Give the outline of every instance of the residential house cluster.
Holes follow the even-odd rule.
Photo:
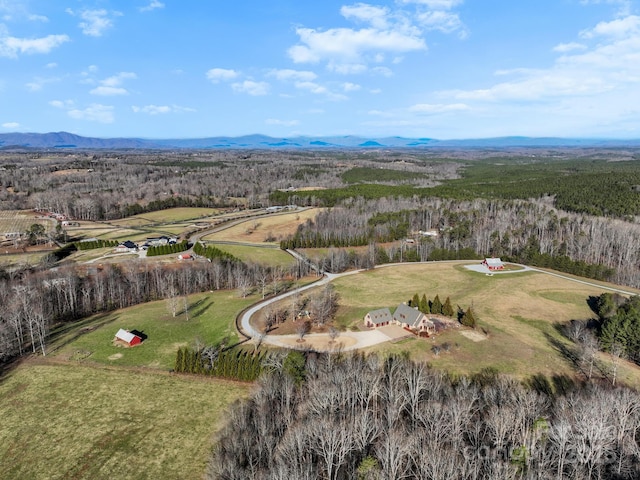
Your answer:
[[[410,307],[405,303],[401,303],[392,315],[389,308],[384,308],[372,311],[367,313],[364,318],[365,327],[376,328],[392,324],[398,325],[417,334],[425,334],[430,335],[434,334],[436,330],[434,322],[416,308]]]

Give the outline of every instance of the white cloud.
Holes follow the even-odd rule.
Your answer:
[[[30,14],[27,16],[28,20],[32,21],[45,23],[49,22],[49,21],[48,17],[41,15],[34,14]]]
[[[429,8],[432,9],[448,10],[454,7],[463,3],[463,0],[399,0],[405,4],[415,4],[424,5]]]
[[[409,111],[417,113],[430,114],[436,114],[443,113],[469,110],[471,108],[469,106],[463,103],[456,103],[452,104],[417,104],[410,107]]]
[[[335,28],[323,31],[307,28],[297,28],[296,32],[300,38],[301,43],[290,48],[288,52],[294,63],[313,63],[323,60],[341,59],[346,60],[353,60],[358,59],[368,52],[406,52],[426,49],[426,45],[423,39],[418,36],[418,32],[414,31],[405,32],[398,30],[380,30],[373,28],[367,28],[359,30],[344,28]]]
[[[65,109],[70,109],[74,108],[75,104],[72,100],[59,101],[61,100],[53,100],[49,102],[49,106],[50,105],[56,108]]]
[[[120,72],[118,74],[99,81],[100,85],[89,92],[90,94],[102,96],[111,96],[126,95],[130,92],[122,86],[123,82],[128,79],[136,79],[137,75],[132,72]]]
[[[436,11],[429,11],[423,12],[417,15],[418,21],[428,29],[440,31],[444,33],[452,33],[456,31],[460,31],[463,38],[467,35],[466,31],[463,27],[463,24],[457,13],[452,13],[440,10]]]
[[[265,120],[265,123],[268,125],[289,126],[295,126],[299,124],[299,120],[282,120],[270,118]]]
[[[592,29],[581,32],[580,36],[586,39],[594,38],[598,36],[604,36],[621,38],[633,34],[638,34],[640,27],[640,16],[630,15],[624,18],[620,18],[607,22],[600,22]]]
[[[127,95],[128,91],[122,87],[102,86],[91,89],[89,93],[93,95],[104,96],[112,96]]]
[[[574,42],[570,42],[568,43],[562,43],[557,45],[553,47],[553,51],[560,53],[567,53],[573,51],[580,50],[584,50],[588,47],[582,43]]]
[[[367,71],[368,67],[361,63],[335,63],[331,60],[327,65],[327,70],[344,75],[362,74]]]
[[[361,89],[360,85],[349,82],[342,83],[342,87],[345,92],[350,92],[357,91]]]
[[[332,92],[326,87],[314,82],[296,82],[295,87],[300,90],[307,91],[313,94],[326,96],[328,100],[337,101],[346,100],[347,98],[345,95],[337,93]]]
[[[114,107],[98,104],[91,104],[86,108],[81,110],[79,109],[72,109],[67,112],[70,117],[79,120],[84,120],[102,123],[113,123],[115,119],[114,114]]]
[[[233,90],[240,93],[245,93],[254,96],[260,96],[267,95],[269,90],[269,84],[265,82],[256,82],[252,80],[246,80],[242,82],[233,83],[232,86]]]
[[[54,62],[50,62],[45,65],[45,68],[50,69],[56,68],[58,65],[58,64]]]
[[[362,3],[360,3],[350,6],[343,6],[340,11],[345,18],[358,20],[369,24],[378,29],[386,29],[388,26],[387,18],[390,12],[388,8],[374,6]]]
[[[207,78],[214,83],[217,83],[221,81],[229,81],[235,79],[240,75],[237,71],[230,69],[216,68],[212,68],[206,72]]]
[[[33,39],[19,38],[10,36],[0,37],[0,57],[17,58],[18,54],[45,54],[65,43],[71,39],[66,35],[49,35],[45,37]]]
[[[139,10],[141,12],[148,12],[157,9],[161,9],[165,7],[165,4],[157,0],[151,0],[151,1],[148,5],[144,7],[140,7]]]
[[[288,69],[274,69],[267,74],[276,78],[282,81],[311,81],[316,80],[317,76],[314,72]]]
[[[164,105],[160,106],[152,104],[140,107],[136,106],[131,106],[133,113],[143,113],[153,115],[173,113],[190,112],[194,112],[195,110],[190,108],[177,106],[175,105],[170,106]]]
[[[2,126],[3,128],[12,129],[16,129],[20,127],[21,125],[17,122],[5,122],[7,123],[3,123]]]
[[[66,12],[71,15],[80,17],[82,21],[78,24],[84,34],[90,36],[99,37],[103,35],[106,30],[113,27],[113,17],[121,16],[121,12],[109,12],[105,9],[91,10],[84,10],[78,13],[68,8]]]
[[[585,39],[598,36],[598,43],[593,46],[580,43],[570,43],[555,49],[560,55],[551,67],[544,69],[520,69],[511,71],[518,76],[510,81],[503,82],[481,89],[450,92],[444,92],[445,96],[450,95],[455,99],[500,102],[522,101],[529,102],[557,102],[561,99],[584,98],[604,98],[604,94],[613,94],[632,99],[640,88],[640,17],[630,16],[607,22],[600,22],[594,28],[578,34]]]
[[[33,91],[40,91],[46,84],[51,83],[55,83],[61,80],[58,78],[45,78],[37,77],[31,82],[29,82],[25,85],[28,90]]]

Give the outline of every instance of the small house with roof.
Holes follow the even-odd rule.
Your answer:
[[[375,328],[387,325],[389,325],[393,318],[390,312],[389,308],[381,308],[367,313],[364,318],[364,322],[366,327]]]
[[[424,313],[421,312],[416,308],[411,307],[404,303],[402,303],[397,308],[393,316],[393,321],[397,324],[407,329],[420,333],[425,332],[429,334],[435,333],[435,326],[433,322],[426,317]]]
[[[131,347],[142,343],[142,339],[141,337],[121,328],[119,329],[114,338],[114,342],[117,344],[123,344],[128,347]]]
[[[484,266],[490,270],[492,271],[499,270],[503,270],[504,268],[504,264],[501,260],[500,258],[496,258],[492,257],[490,258],[485,258],[482,264]]]
[[[137,245],[133,242],[129,240],[126,241],[120,244],[115,248],[115,252],[120,253],[136,252],[138,249]]]

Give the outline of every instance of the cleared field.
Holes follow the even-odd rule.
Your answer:
[[[143,366],[168,370],[173,368],[177,349],[181,346],[200,344],[212,344],[228,336],[230,344],[237,342],[238,338],[235,329],[235,317],[238,312],[257,300],[256,297],[239,298],[236,291],[223,291],[189,296],[189,319],[185,318],[182,297],[177,310],[178,314],[174,319],[165,300],[152,302],[105,314],[100,314],[72,325],[68,328],[62,328],[60,332],[54,332],[50,348],[54,356],[82,362],[129,366]],[[141,345],[131,348],[114,346],[112,341],[119,328],[127,330],[137,330],[148,336]]]
[[[218,210],[210,208],[186,208],[175,208],[146,213],[111,222],[113,225],[124,226],[143,226],[152,224],[163,223],[178,222],[212,216],[217,214]]]
[[[220,427],[230,403],[247,395],[250,386],[235,382],[108,367],[90,367],[74,364],[35,364],[27,362],[3,377],[0,383],[0,413],[2,420],[0,435],[0,479],[169,479],[202,478],[212,443],[212,434]]]
[[[418,338],[406,340],[396,344],[384,344],[371,350],[386,353],[408,351],[414,359],[428,361],[434,366],[455,373],[472,373],[488,367],[520,377],[541,373],[550,376],[557,374],[574,375],[574,364],[561,352],[569,344],[554,326],[575,319],[587,319],[595,316],[587,304],[587,297],[601,295],[603,289],[536,272],[526,272],[489,276],[465,270],[462,266],[463,262],[453,262],[387,267],[337,279],[334,284],[340,296],[340,308],[337,315],[337,323],[347,328],[360,326],[367,311],[384,307],[394,308],[400,302],[407,301],[416,293],[432,298],[438,293],[442,301],[449,295],[453,304],[465,308],[472,306],[479,325],[478,332],[488,332],[484,341],[475,341],[462,335],[457,331],[452,331],[427,339]],[[621,380],[634,385],[640,385],[640,370],[633,365],[625,364],[622,369]],[[452,347],[448,353],[433,354],[432,346],[447,343]],[[602,354],[602,362],[609,362],[607,356]]]
[[[296,264],[295,259],[287,253],[279,249],[269,248],[254,247],[242,245],[212,244],[217,248],[231,254],[245,262],[251,262],[265,265],[286,267]]]
[[[307,210],[285,214],[267,215],[249,219],[239,224],[230,227],[215,233],[209,234],[201,239],[205,241],[229,241],[247,243],[263,243],[269,238],[275,238],[276,243],[282,239],[295,232],[298,226],[303,223],[308,219],[313,219],[321,209],[312,208]]]
[[[56,222],[52,219],[38,218],[28,212],[14,211],[0,211],[0,236],[4,236],[5,233],[23,233],[27,231],[32,224],[42,224],[47,232],[51,232],[55,226]]]

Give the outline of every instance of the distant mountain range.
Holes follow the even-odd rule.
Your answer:
[[[286,138],[276,138],[258,134],[235,137],[226,136],[188,139],[99,138],[85,137],[65,132],[50,133],[0,133],[0,149],[46,149],[50,148],[63,149],[241,149],[290,149],[351,148],[371,149],[390,148],[432,148],[436,147],[459,148],[549,147],[640,147],[640,139],[621,140],[611,139],[582,139],[547,137],[525,137],[519,136],[473,139],[441,140],[426,138],[410,138],[396,137],[370,138],[354,136],[309,137],[305,136]]]

